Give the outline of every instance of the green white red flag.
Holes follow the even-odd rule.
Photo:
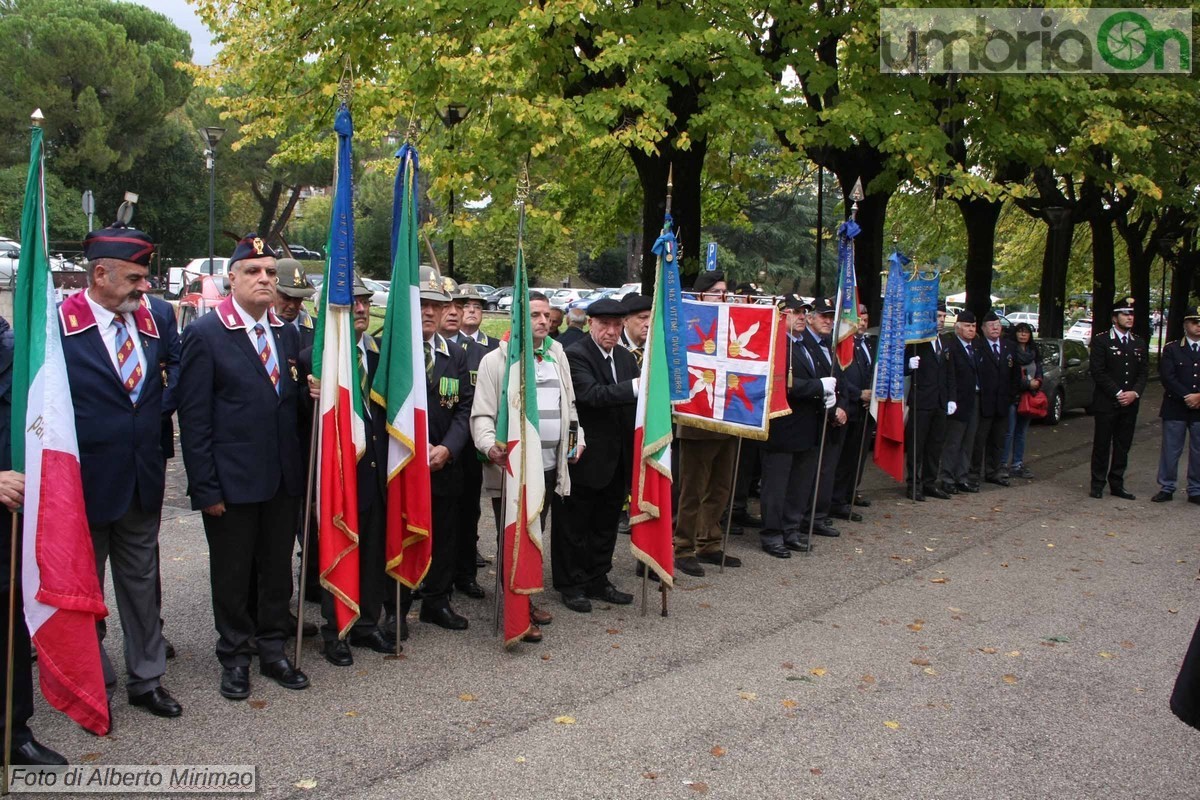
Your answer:
[[[629,507],[631,547],[634,556],[658,575],[663,584],[672,586],[674,561],[673,538],[671,449],[672,433],[672,412],[666,339],[667,327],[665,318],[667,282],[664,278],[663,253],[659,253],[655,292],[641,372],[635,422],[632,481]]]
[[[428,444],[427,402],[421,346],[423,339],[419,294],[418,201],[419,158],[416,149],[406,142],[396,154],[400,161],[395,182],[392,237],[392,279],[381,342],[379,365],[372,384],[371,399],[385,410],[389,437],[388,452],[387,516],[385,554],[387,573],[407,587],[416,588],[424,578],[430,566],[432,550],[432,515]]]
[[[313,374],[321,380],[319,406],[319,453],[317,459],[317,481],[318,549],[321,585],[332,595],[339,638],[344,638],[360,616],[359,521],[358,508],[357,464],[366,448],[362,387],[360,383],[357,341],[353,320],[353,282],[354,232],[351,160],[352,119],[348,108],[343,103],[334,121],[338,140],[330,234],[320,310],[314,335]]]
[[[528,297],[528,278],[524,260],[522,238],[519,232],[514,281],[510,336],[507,344],[505,369],[497,417],[496,438],[503,436],[508,446],[504,475],[504,534],[499,567],[503,575],[504,601],[504,638],[506,647],[518,642],[530,630],[530,596],[543,590],[543,547],[540,515],[545,499],[544,469],[539,428],[536,369]]]
[[[54,288],[49,266],[42,128],[34,127],[21,226],[21,250],[14,299],[14,354],[12,400],[12,469],[25,474],[22,586],[26,624],[37,652],[40,687],[47,701],[90,732],[103,735],[111,728],[96,625],[107,613],[97,573],[92,541],[84,505],[74,413],[57,320]]]

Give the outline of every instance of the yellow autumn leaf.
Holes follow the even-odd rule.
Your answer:
[[[900,728],[900,724],[898,721],[894,721],[888,720],[890,721],[884,721],[884,726],[894,730]]]
[[[459,700],[463,702],[473,702],[477,700],[477,697],[472,694],[468,693],[463,693],[458,696]]]
[[[576,723],[575,717],[569,716],[564,716],[555,717],[554,722],[557,724],[568,725],[572,725]]]
[[[1002,676],[1003,682],[1007,684],[1014,684],[1018,682],[1017,676],[1010,674],[1006,674]]]
[[[781,703],[784,708],[791,709],[796,708],[798,704],[795,700],[789,699],[784,699]]]
[[[515,762],[518,763],[526,763],[526,758],[523,756],[519,756],[515,758]]]
[[[980,652],[987,654],[995,654],[998,652],[997,648],[991,647],[986,647],[982,648],[979,648]]]
[[[810,674],[811,674],[817,677],[822,677],[827,673],[827,669],[820,667],[810,670]]]
[[[927,667],[923,669],[923,673],[930,676],[936,676],[937,672],[931,667]]]
[[[1010,657],[1018,657],[1022,654],[1021,653],[1018,649],[1013,651],[1007,652],[1006,655]]]
[[[294,787],[303,790],[308,790],[316,788],[317,784],[316,780],[312,778],[306,778],[294,783]]]
[[[1110,659],[1114,657],[1112,653],[1102,651],[1099,654],[1100,657],[1106,659]]]
[[[738,695],[742,699],[748,701],[753,701],[757,699],[757,695],[755,693],[743,691],[739,691]]]

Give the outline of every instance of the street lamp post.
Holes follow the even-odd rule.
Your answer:
[[[208,273],[213,275],[214,269],[215,247],[215,147],[226,131],[226,129],[220,127],[210,126],[199,129],[200,134],[206,146],[205,153],[207,167],[210,177],[209,220],[208,256]]]
[[[451,102],[444,113],[438,112],[445,126],[451,130],[465,119],[469,113],[469,109],[465,104]],[[448,238],[447,249],[447,276],[455,278],[454,263],[454,240],[452,235]],[[448,211],[452,226],[455,206],[455,200],[453,187],[450,188]]]

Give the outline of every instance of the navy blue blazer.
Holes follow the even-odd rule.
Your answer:
[[[467,356],[461,347],[446,342],[446,353],[436,349],[432,374],[426,379],[428,432],[430,448],[440,445],[448,448],[452,458],[441,470],[431,473],[431,494],[438,497],[454,497],[462,494],[463,474],[462,462],[467,458],[475,458],[469,430],[469,422],[474,390],[467,364]],[[446,341],[439,336],[441,343]]]
[[[60,334],[73,402],[86,512],[90,525],[103,525],[118,520],[130,510],[136,497],[141,510],[151,512],[161,510],[165,484],[165,458],[163,450],[163,419],[174,410],[180,363],[179,341],[170,304],[148,295],[134,314],[138,339],[146,364],[142,388],[137,403],[132,403],[111,359],[84,293],[77,293],[59,305]]]
[[[215,310],[192,323],[184,331],[179,407],[182,448],[193,509],[203,509],[219,502],[244,504],[264,502],[274,497],[281,487],[291,496],[300,496],[304,489],[304,463],[299,436],[299,340],[296,330],[268,311],[277,350],[280,390],[278,394],[229,297],[225,299]]]
[[[791,384],[787,390],[787,399],[792,413],[771,420],[765,449],[772,451],[789,452],[801,452],[817,446],[819,441],[821,420],[825,417],[822,385],[816,364],[807,354],[809,349],[801,342],[792,342],[789,337],[786,343],[789,351],[791,372]]]
[[[599,347],[589,335],[578,340],[566,350],[576,402],[579,424],[587,436],[587,447],[577,463],[569,465],[571,484],[592,489],[606,488],[617,474],[623,485],[629,485],[631,478],[637,397],[634,393],[633,382],[640,375],[634,355],[618,344],[612,350],[613,366],[611,370]],[[613,368],[618,380],[613,380]]]
[[[1016,362],[1015,346],[1012,341],[1002,337],[998,341],[1001,350],[998,358],[994,352],[991,343],[986,337],[974,341],[976,363],[978,371],[980,391],[979,398],[981,417],[989,418],[1006,416],[1009,410],[1009,406],[1016,402],[1021,386],[1020,375],[1021,371]]]
[[[978,396],[976,389],[978,382],[977,357],[974,352],[978,347],[978,338],[971,341],[972,353],[968,353],[956,335],[943,336],[942,344],[950,354],[954,390],[949,397],[957,403],[957,410],[950,418],[966,423],[974,411]]]
[[[1186,421],[1190,423],[1200,421],[1200,409],[1189,409],[1184,400],[1185,395],[1200,392],[1200,355],[1191,351],[1191,343],[1185,338],[1181,340],[1170,342],[1163,348],[1159,363],[1159,371],[1164,393],[1160,416],[1165,420]]]

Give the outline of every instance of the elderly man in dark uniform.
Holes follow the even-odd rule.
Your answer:
[[[815,375],[823,381],[827,396],[831,391],[833,404],[829,404],[830,397],[824,398],[827,406],[824,448],[822,452],[819,440],[817,449],[803,456],[801,466],[805,490],[800,500],[804,507],[801,524],[806,534],[810,528],[816,536],[839,537],[841,532],[831,525],[831,503],[834,475],[844,441],[849,405],[852,399],[831,339],[836,311],[828,298],[816,298],[808,314],[807,329],[800,337],[815,368]]]
[[[583,613],[593,610],[589,598],[620,605],[632,603],[632,596],[617,589],[608,579],[616,542],[618,517],[630,486],[636,405],[640,375],[634,355],[618,344],[626,311],[620,302],[605,298],[589,305],[590,334],[567,348],[580,426],[586,431],[589,446],[577,463],[570,465],[572,492],[567,499],[568,524],[562,535],[556,526],[554,536],[566,535],[561,585],[557,586],[568,609]]]
[[[1160,415],[1162,419],[1162,441],[1157,479],[1161,490],[1152,498],[1152,502],[1166,502],[1171,500],[1177,485],[1178,463],[1186,442],[1188,448],[1187,491],[1188,502],[1200,505],[1200,308],[1193,306],[1186,310],[1183,319],[1184,335],[1182,339],[1168,343],[1164,348],[1160,357],[1159,368],[1164,394]]]
[[[965,309],[958,314],[953,334],[944,338],[942,343],[950,355],[954,389],[947,404],[946,434],[942,449],[939,475],[943,490],[950,494],[962,492],[978,493],[979,485],[970,481],[969,470],[979,418],[979,379],[976,352],[976,319],[973,313]]]
[[[805,480],[804,460],[811,455],[814,462],[826,409],[832,405],[834,380],[818,377],[816,365],[802,339],[807,327],[807,311],[811,309],[811,303],[793,295],[784,300],[785,319],[788,335],[787,399],[792,413],[772,420],[762,454],[761,506],[763,521],[760,538],[763,551],[777,558],[790,558],[792,551],[803,552],[810,549],[807,527],[802,527],[804,507],[811,498],[813,485]]]
[[[944,304],[937,310],[937,334],[932,340],[906,346],[906,373],[912,377],[908,399],[909,411],[905,437],[910,447],[905,459],[910,481],[910,498],[921,501],[926,497],[949,499],[951,495],[937,485],[948,414],[957,409],[956,396],[956,378],[951,350],[943,346],[939,335],[946,316]]]
[[[1117,298],[1113,304],[1111,329],[1093,335],[1090,346],[1090,373],[1096,385],[1091,409],[1096,421],[1092,453],[1090,497],[1100,499],[1106,482],[1113,496],[1131,500],[1137,498],[1124,487],[1124,474],[1134,433],[1141,396],[1145,390],[1148,374],[1148,344],[1131,332],[1134,319],[1134,298]]]
[[[229,261],[231,294],[210,314],[189,325],[184,334],[179,411],[183,453],[193,508],[201,510],[209,551],[214,620],[219,637],[215,651],[222,666],[220,693],[233,701],[247,698],[250,691],[249,667],[255,639],[262,673],[288,689],[305,689],[310,681],[283,653],[289,630],[290,565],[298,508],[304,489],[303,456],[299,435],[299,337],[294,327],[286,324],[270,309],[276,298],[276,258],[260,237],[250,235],[240,240]],[[257,609],[252,616],[249,605],[252,569],[256,577]]]
[[[858,329],[854,336],[853,362],[844,370],[846,390],[850,400],[847,406],[847,422],[845,440],[835,473],[831,503],[832,517],[857,522],[862,521],[862,514],[853,511],[851,494],[860,481],[865,460],[865,439],[871,427],[871,419],[868,411],[873,390],[874,362],[866,335],[869,324],[869,315],[866,305],[859,305]]]
[[[162,635],[158,589],[158,538],[165,483],[165,463],[162,444],[162,419],[174,406],[179,363],[178,335],[170,305],[149,294],[148,269],[155,246],[145,233],[119,224],[88,234],[83,245],[88,264],[88,289],[68,298],[59,308],[63,352],[74,404],[84,498],[101,585],[109,562],[122,625],[129,702],[161,717],[177,717],[183,709],[160,684],[166,665],[166,643]],[[97,623],[105,678],[111,696],[118,679],[103,644],[106,628],[104,621]]]
[[[349,666],[354,663],[350,645],[386,654],[396,653],[395,638],[384,628],[382,613],[387,589],[385,585],[386,494],[388,437],[385,410],[369,400],[370,387],[379,363],[379,344],[368,332],[372,292],[356,274],[353,286],[353,318],[355,332],[359,338],[355,348],[355,356],[363,392],[363,408],[367,439],[366,451],[358,461],[357,478],[359,533],[358,551],[360,615],[346,639],[339,639],[333,596],[327,591],[320,591],[324,623],[321,628],[325,659],[335,666]],[[316,378],[308,377],[310,391],[303,403],[309,412],[313,401],[319,401],[320,383]],[[309,346],[300,356],[301,368],[306,376],[311,372],[313,349]],[[310,552],[310,564],[317,561],[315,552]]]
[[[483,313],[485,302],[474,284],[466,284],[458,292],[453,293],[454,303],[459,312],[459,337],[472,340],[484,348],[485,353],[490,352],[499,346],[499,339],[490,336],[480,329],[483,319]]]
[[[463,348],[450,343],[438,332],[444,315],[452,302],[440,275],[431,267],[421,267],[420,304],[421,308],[428,412],[429,456],[432,497],[432,557],[429,570],[420,590],[422,603],[419,620],[452,630],[465,630],[468,626],[468,619],[454,611],[450,604],[459,547],[457,527],[463,501],[479,503],[478,489],[472,497],[464,498],[465,461],[477,458],[471,445],[469,423],[474,389]],[[408,595],[404,593],[402,613],[407,611]]]
[[[8,641],[9,595],[15,593],[12,665],[12,720],[10,761],[11,765],[66,765],[64,756],[35,740],[28,724],[34,713],[31,644],[24,613],[20,563],[16,567],[16,580],[10,584],[12,544],[12,514],[22,508],[24,496],[24,474],[11,470],[11,434],[14,334],[7,320],[0,316],[0,583],[3,587],[4,610],[0,615],[0,641]],[[0,703],[4,703],[7,684],[8,659],[0,659]],[[0,714],[0,737],[4,732],[4,717]]]
[[[999,316],[992,310],[984,318],[983,326],[984,338],[975,349],[977,371],[980,390],[978,395],[979,423],[975,438],[970,475],[972,482],[978,484],[980,477],[991,483],[1006,487],[1011,484],[1002,470],[1002,456],[1009,410],[1020,390],[1020,368],[1016,361],[1013,341],[1003,337]]]

